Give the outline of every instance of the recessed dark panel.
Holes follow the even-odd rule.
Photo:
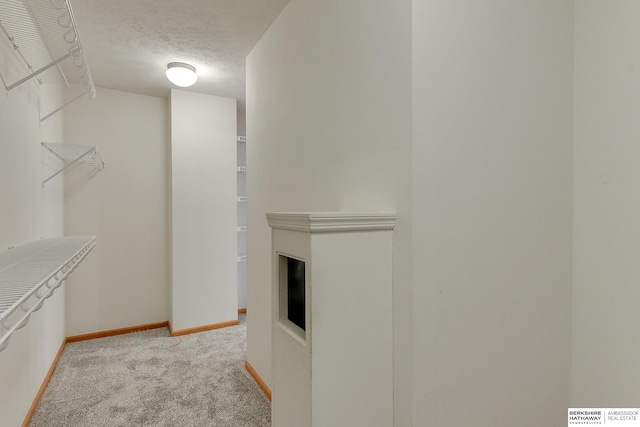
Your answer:
[[[305,329],[305,262],[291,258],[287,258],[287,316],[289,320],[304,331]]]

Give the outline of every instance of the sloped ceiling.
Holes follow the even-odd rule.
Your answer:
[[[278,15],[289,0],[71,0],[79,33],[94,81],[97,86],[153,96],[166,97],[172,86],[165,76],[166,65],[170,62],[185,62],[197,67],[198,82],[186,90],[238,99],[239,110],[245,109],[245,57]]]

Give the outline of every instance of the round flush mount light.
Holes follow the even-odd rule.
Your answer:
[[[181,87],[188,87],[193,85],[197,81],[196,68],[186,63],[172,62],[167,65],[166,75],[169,81],[175,85]]]

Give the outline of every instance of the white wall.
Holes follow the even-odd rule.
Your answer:
[[[41,203],[41,236],[46,237],[64,236],[64,217],[65,213],[64,204],[64,176],[58,175],[57,179],[48,181],[46,185],[41,187],[42,196]],[[46,115],[58,108],[64,103],[63,84],[45,83],[40,86],[40,116]],[[40,142],[64,143],[64,119],[65,111],[61,110],[40,124]],[[40,148],[42,168],[41,182],[64,167],[64,163],[47,149]],[[64,291],[66,285],[58,289]]]
[[[246,109],[238,109],[237,114],[237,135],[240,136],[246,136]]]
[[[514,2],[509,0],[464,1],[413,1],[413,320],[413,425],[466,426],[565,426],[570,391],[571,299],[573,1]]]
[[[640,235],[638,226],[640,215],[640,121],[640,52],[637,41],[640,37],[640,2],[620,0],[604,2],[591,0],[576,1],[575,56],[575,155],[573,331],[573,369],[572,406],[617,407],[636,407],[640,399],[640,370],[638,366],[640,343],[636,338],[640,315],[638,304],[640,297],[638,258],[640,254]]]
[[[170,99],[171,112],[172,224],[172,301],[171,324],[174,331],[214,324],[237,319],[238,299],[237,234],[236,152],[237,142],[236,100],[172,89]]]
[[[272,384],[271,335],[271,235],[265,216],[267,211],[395,211],[399,215],[394,237],[395,383],[396,415],[399,425],[408,425],[410,394],[410,269],[410,235],[411,57],[411,5],[409,1],[329,1],[291,0],[247,58],[248,268],[248,325],[247,360],[268,384]]]
[[[36,239],[41,236],[41,223],[40,198],[42,177],[41,152],[39,130],[39,91],[36,82],[27,82],[7,94],[3,93],[0,97],[0,105],[1,110],[0,119],[0,171],[2,175],[0,182],[0,219],[0,250]],[[2,52],[4,44],[0,44],[0,52],[1,66],[0,71],[7,83],[15,81],[25,73],[19,68],[11,69],[18,59],[10,52]]]
[[[67,282],[67,336],[168,320],[169,314],[169,195],[168,184],[169,158],[168,111],[165,99],[99,88],[94,100],[81,99],[67,107],[65,117],[65,143],[95,145],[107,164],[105,169],[92,177],[91,165],[81,165],[66,174],[66,232],[70,235],[94,234],[98,236],[96,248]]]
[[[39,86],[34,82],[28,82],[14,89],[9,93],[0,95],[0,251],[44,237],[59,236],[63,234],[63,194],[61,182],[42,188],[43,176],[58,166],[58,162],[40,146],[40,141],[62,142],[62,112],[51,117],[40,128],[39,123],[39,110],[51,111],[51,105],[59,106],[63,98],[60,86],[48,85]],[[42,309],[32,315],[27,326],[13,334],[7,348],[0,353],[0,412],[3,426],[11,427],[20,426],[48,370],[64,339],[64,295],[65,285],[58,289],[54,295],[46,301]],[[18,64],[16,55],[0,43],[0,72],[9,84],[28,73]]]

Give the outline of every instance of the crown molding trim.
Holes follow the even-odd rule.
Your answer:
[[[364,231],[393,230],[395,226],[396,214],[387,212],[291,212],[281,212],[277,213],[267,213],[267,220],[271,228],[313,233],[343,232]]]

